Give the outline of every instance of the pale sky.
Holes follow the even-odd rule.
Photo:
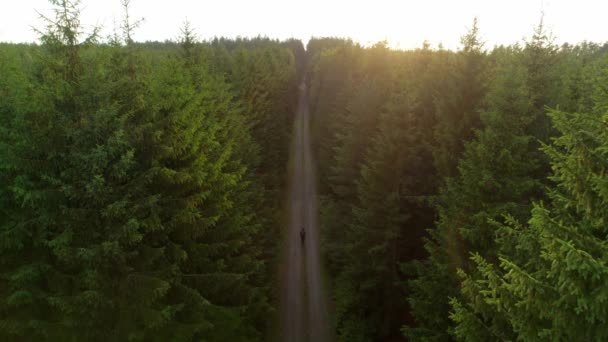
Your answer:
[[[349,37],[366,45],[385,39],[394,47],[408,48],[419,47],[425,39],[435,47],[439,42],[448,48],[459,48],[459,38],[470,27],[475,16],[479,18],[480,33],[488,48],[498,44],[512,44],[530,36],[544,10],[546,26],[550,28],[559,44],[565,42],[574,43],[585,40],[603,43],[608,40],[608,0],[602,0],[413,0],[310,0],[306,1],[280,0],[132,0],[131,17],[146,19],[134,35],[136,41],[176,39],[184,22],[187,18],[200,38],[211,38],[215,36],[235,37],[240,36],[248,37],[260,35],[282,39],[293,37],[302,39],[305,44],[311,36],[332,36]],[[38,39],[31,27],[44,27],[35,10],[50,15],[48,0],[0,0],[2,4],[0,15],[0,41],[33,42]],[[82,22],[85,26],[102,25],[104,35],[111,33],[115,19],[118,23],[122,17],[121,0],[83,0]]]

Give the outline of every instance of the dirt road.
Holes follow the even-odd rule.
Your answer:
[[[295,118],[293,153],[291,157],[290,204],[290,216],[286,242],[286,270],[284,270],[283,289],[281,308],[281,341],[290,342],[308,341],[323,342],[330,340],[330,333],[326,299],[321,280],[321,275],[318,221],[318,209],[315,172],[311,151],[310,130],[307,90],[302,85],[300,92],[298,111]],[[300,231],[303,226],[306,232],[305,243],[301,242]]]

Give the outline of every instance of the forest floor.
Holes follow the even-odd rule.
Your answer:
[[[321,278],[321,270],[318,221],[318,201],[315,171],[312,157],[310,133],[310,118],[308,106],[308,97],[306,88],[302,84],[300,91],[298,110],[296,116],[293,135],[294,139],[290,167],[290,173],[291,177],[289,187],[290,194],[288,230],[286,235],[285,262],[284,264],[282,294],[280,310],[281,333],[280,340],[292,342],[307,341],[324,342],[330,340],[330,324],[327,311],[328,305]],[[305,229],[306,233],[304,242],[301,241],[300,234],[301,227]]]

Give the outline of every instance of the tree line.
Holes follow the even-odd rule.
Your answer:
[[[129,0],[123,0],[125,19],[119,31],[104,39],[97,30],[82,32],[79,1],[53,0],[56,16],[45,18],[39,44],[0,44],[0,337],[5,341],[37,340],[42,341],[187,341],[263,341],[276,301],[274,278],[286,167],[292,123],[303,68],[304,46],[297,40],[281,42],[267,38],[200,41],[187,23],[178,41],[137,43],[131,37],[138,24],[129,19]]]
[[[310,40],[307,47],[312,124],[320,177],[323,250],[331,278],[331,291],[335,309],[335,326],[339,341],[391,341],[407,338],[415,341],[602,340],[608,337],[607,275],[608,163],[608,45],[589,43],[556,45],[541,21],[528,40],[513,45],[484,48],[476,21],[463,37],[457,52],[425,45],[410,51],[391,50],[384,41],[367,48],[346,39],[324,38]]]
[[[556,45],[541,23],[523,43],[485,49],[475,21],[456,52],[428,45],[409,51],[392,50],[384,41],[367,48],[347,39],[313,38],[305,49],[299,40],[278,41],[265,38],[200,40],[186,22],[177,41],[136,43],[131,39],[139,23],[129,17],[129,0],[123,0],[125,15],[119,31],[104,39],[97,30],[82,32],[79,0],[51,0],[56,16],[45,18],[39,44],[0,44],[0,338],[7,341],[171,340],[248,341],[266,340],[277,297],[274,279],[281,229],[286,167],[299,83],[305,79],[309,88],[314,149],[319,169],[323,250],[329,271],[337,334],[339,341],[446,340],[605,340],[608,334],[606,223],[608,219],[608,45],[588,43]]]

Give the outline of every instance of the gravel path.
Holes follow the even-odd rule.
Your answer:
[[[327,305],[320,274],[320,256],[318,222],[318,203],[314,165],[312,160],[310,130],[310,119],[306,89],[303,85],[300,90],[299,104],[294,127],[294,144],[291,167],[290,202],[290,217],[287,236],[286,263],[287,268],[284,272],[284,290],[281,306],[281,340],[288,342],[308,341],[321,342],[329,341],[330,331],[327,310]],[[303,226],[306,231],[305,243],[301,242],[300,231]]]

